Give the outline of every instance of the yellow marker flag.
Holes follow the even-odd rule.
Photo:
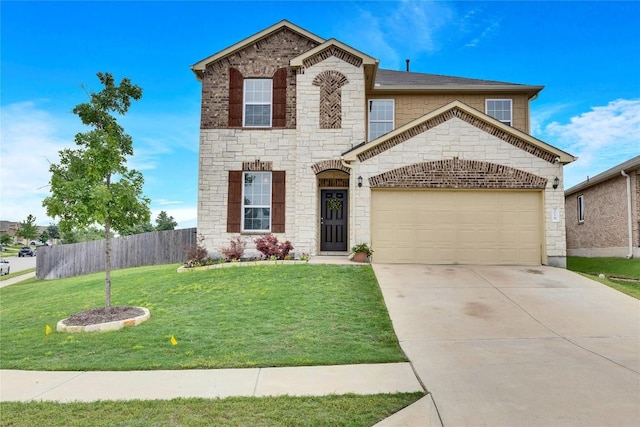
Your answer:
[[[46,325],[45,330],[45,335],[48,335],[52,333],[52,328],[48,325]]]
[[[174,346],[178,344],[178,343],[174,336],[172,335],[170,339],[171,344]]]

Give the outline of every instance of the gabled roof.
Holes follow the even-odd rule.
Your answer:
[[[378,60],[339,41],[333,38],[326,41],[314,48],[294,58],[290,62],[291,67],[299,67],[303,66],[305,61],[314,56],[332,47],[335,47],[361,59],[364,66],[365,65],[378,65]]]
[[[620,172],[625,171],[625,172],[637,169],[640,169],[640,155],[639,155],[613,167],[568,189],[565,192],[565,196],[567,196],[595,185],[614,177],[622,176]]]
[[[445,105],[386,134],[372,141],[358,145],[351,150],[343,153],[343,160],[348,161],[364,161],[377,155],[389,149],[454,117],[460,118],[519,148],[550,162],[558,161],[564,164],[576,161],[575,157],[515,128],[505,124],[457,100]]]
[[[200,81],[207,64],[221,59],[243,49],[247,46],[252,44],[268,36],[273,33],[285,28],[297,33],[318,43],[323,43],[324,39],[302,28],[297,26],[286,20],[283,20],[243,40],[196,63],[190,67]]]
[[[531,98],[542,90],[545,86],[535,86],[495,81],[468,78],[402,71],[382,69],[378,69],[375,81],[375,90],[386,91],[461,91],[478,90],[476,91],[488,90],[492,92],[498,92],[502,91],[509,92],[527,92]]]

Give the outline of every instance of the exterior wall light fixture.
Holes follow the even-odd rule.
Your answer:
[[[559,178],[556,176],[553,182],[553,186],[552,184],[554,190],[558,188],[559,184]]]
[[[357,183],[358,187],[362,187],[363,183],[363,177],[361,176],[360,175],[357,179]]]

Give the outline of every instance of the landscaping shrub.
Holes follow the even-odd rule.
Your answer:
[[[278,242],[277,237],[271,234],[269,234],[254,240],[257,250],[262,253],[265,259],[271,259],[273,256],[280,260],[285,259],[293,248],[293,247],[290,241]]]
[[[244,256],[244,252],[246,247],[247,242],[238,235],[230,240],[230,247],[222,247],[218,250],[225,256],[225,261],[240,260]]]
[[[186,245],[184,249],[185,249],[186,260],[185,264],[191,266],[202,265],[205,259],[208,255],[208,251],[206,249],[201,243],[205,240],[203,235],[199,235],[197,239],[197,243],[193,245]]]

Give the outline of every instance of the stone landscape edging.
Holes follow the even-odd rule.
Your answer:
[[[143,307],[135,307],[145,312],[142,315],[131,318],[102,323],[83,326],[75,325],[68,325],[64,324],[66,319],[59,321],[56,328],[58,332],[74,333],[89,332],[102,332],[118,330],[130,326],[137,326],[150,318],[150,313],[148,309]]]

